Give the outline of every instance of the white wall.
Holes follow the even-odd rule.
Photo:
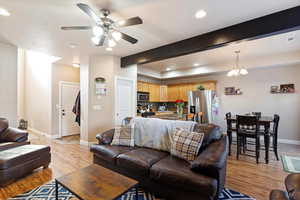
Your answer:
[[[75,82],[79,83],[80,81],[80,72],[79,68],[75,68],[71,66],[59,64],[53,64],[52,67],[51,91],[52,90],[51,96],[52,100],[51,105],[51,113],[52,111],[51,122],[52,126],[51,127],[51,134],[54,135],[58,135],[59,133],[59,111],[57,106],[59,105],[59,81]],[[75,104],[75,100],[74,98],[74,102]]]
[[[0,43],[0,99],[0,117],[4,117],[8,119],[11,126],[17,127],[17,59],[18,51],[17,47],[7,44]]]
[[[234,114],[240,114],[257,111],[263,113],[263,115],[272,115],[276,113],[280,115],[281,119],[279,126],[279,138],[290,140],[300,140],[300,64],[288,66],[273,67],[249,70],[249,74],[247,76],[233,77],[227,77],[225,73],[215,75],[200,77],[193,77],[182,79],[167,80],[166,83],[189,82],[211,80],[217,80],[217,92],[220,99],[220,112],[218,118],[218,124],[222,126],[225,130],[226,126],[224,118],[226,112],[231,112]],[[296,93],[292,94],[270,94],[270,86],[274,85],[287,84],[289,83],[294,83],[296,88]],[[232,86],[239,88],[243,91],[243,95],[237,96],[228,96],[224,95],[224,88]]]
[[[89,61],[89,94],[88,125],[88,141],[95,141],[96,134],[104,131],[114,127],[114,123],[115,119],[114,117],[115,107],[115,77],[117,76],[126,77],[132,79],[136,82],[137,76],[137,66],[135,65],[125,68],[120,68],[120,58],[111,56],[92,56]],[[94,81],[96,77],[102,77],[106,79],[107,91],[107,96],[102,96],[99,100],[95,94],[95,81]],[[94,110],[92,106],[99,105],[103,108],[100,110]],[[134,105],[136,105],[135,97],[134,99]]]

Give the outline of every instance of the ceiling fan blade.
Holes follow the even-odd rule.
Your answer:
[[[78,6],[78,7],[89,16],[98,24],[102,22],[100,17],[96,14],[97,13],[93,11],[91,7],[86,4],[80,3],[76,5]]]
[[[121,32],[120,31],[121,35],[121,38],[133,44],[137,43],[138,41],[138,40],[128,35]]]
[[[102,35],[101,39],[100,39],[98,44],[95,46],[103,46],[105,41],[106,37],[105,35]]]
[[[93,28],[90,26],[69,26],[67,27],[61,27],[62,30],[89,30]]]
[[[139,17],[132,17],[134,18],[130,18],[126,20],[121,20],[116,22],[115,25],[117,27],[123,27],[136,25],[141,24],[143,23],[142,19]]]

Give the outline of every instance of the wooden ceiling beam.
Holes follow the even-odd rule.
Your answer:
[[[207,33],[187,39],[159,47],[135,54],[124,57],[121,58],[121,67],[125,67],[134,64],[143,64],[162,60],[207,50],[221,47],[229,44],[235,42],[258,39],[282,33],[284,33],[300,29],[300,6],[292,8],[254,19],[245,22],[221,29]]]

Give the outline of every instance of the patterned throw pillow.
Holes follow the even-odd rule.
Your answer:
[[[196,159],[204,137],[204,133],[193,132],[185,131],[187,130],[177,128],[174,133],[172,137],[173,137],[171,143],[171,155],[173,155],[186,160],[188,161],[192,161]]]
[[[111,145],[132,146],[131,147],[135,146],[134,145],[134,123],[129,123],[131,124],[120,126],[121,127],[116,127],[115,130],[112,142],[111,141]]]

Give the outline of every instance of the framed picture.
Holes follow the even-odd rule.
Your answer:
[[[293,84],[284,84],[280,85],[280,91],[283,93],[294,93],[295,91],[295,85]]]
[[[235,95],[236,93],[235,87],[225,87],[225,95]]]
[[[278,93],[279,91],[279,86],[271,86],[271,91],[270,89],[271,93]]]

